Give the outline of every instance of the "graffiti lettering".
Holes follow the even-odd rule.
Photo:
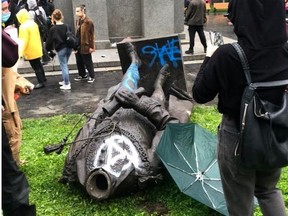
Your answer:
[[[163,67],[166,62],[165,57],[167,57],[169,61],[174,65],[172,66],[176,68],[179,66],[178,65],[177,61],[180,60],[181,62],[181,52],[178,47],[177,45],[179,42],[179,40],[174,38],[169,41],[168,39],[166,45],[159,47],[157,43],[154,44],[154,46],[144,46],[141,50],[142,54],[147,55],[152,55],[153,57],[149,64],[150,69],[158,58],[161,67],[162,65]]]

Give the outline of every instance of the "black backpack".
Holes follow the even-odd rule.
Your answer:
[[[34,20],[38,26],[41,37],[42,38],[46,38],[48,34],[49,28],[47,22],[44,18],[42,12],[40,11],[38,6],[31,10],[34,12],[35,16],[34,15]]]
[[[240,163],[247,168],[252,169],[263,169],[280,168],[288,165],[288,84],[288,80],[271,81],[261,82],[251,82],[250,70],[247,58],[241,46],[237,43],[233,43],[232,45],[237,52],[241,61],[247,84],[242,95],[240,111],[240,130],[239,139],[235,151],[235,156],[239,158]],[[261,98],[257,91],[258,89],[265,90],[271,89],[276,87],[279,88],[283,88],[282,100],[282,104],[275,104]]]
[[[73,49],[77,49],[78,45],[79,45],[79,41],[77,37],[76,38],[75,34],[72,33],[68,25],[66,25],[66,30],[67,28],[66,35],[66,40],[67,46]]]

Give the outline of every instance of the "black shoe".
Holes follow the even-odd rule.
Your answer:
[[[186,54],[193,54],[194,52],[195,51],[188,49],[190,50],[186,50],[185,53]]]
[[[16,208],[16,209],[9,213],[11,214],[8,215],[19,216],[24,216],[22,215],[29,216],[36,216],[36,206],[34,205],[22,204],[20,205]]]
[[[42,64],[43,66],[48,64],[50,61],[44,61],[46,62],[42,62]]]
[[[85,77],[79,76],[73,79],[76,81],[88,80],[88,75],[83,76]]]
[[[42,83],[39,83],[35,85],[34,89],[38,89],[43,88],[46,86]]]
[[[51,58],[46,58],[42,59],[42,65],[46,65],[52,61]]]

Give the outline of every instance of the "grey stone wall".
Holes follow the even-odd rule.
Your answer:
[[[184,32],[183,15],[183,1],[179,0],[102,0],[68,0],[64,1],[54,1],[55,7],[63,11],[65,22],[71,25],[74,30],[75,16],[75,7],[81,4],[86,4],[87,16],[93,20],[95,25],[96,47],[98,49],[110,48],[110,42],[119,41],[128,36],[135,38],[145,38],[158,37]]]
[[[110,40],[116,39],[116,40],[127,36],[140,37],[142,37],[141,18],[141,1],[139,0],[107,0],[107,12],[108,16],[109,36]]]

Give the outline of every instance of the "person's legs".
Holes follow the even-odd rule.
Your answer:
[[[12,156],[11,150],[8,143],[8,139],[6,133],[4,125],[2,123],[2,210],[4,216],[36,216],[36,210],[34,205],[30,206],[29,203],[29,185],[25,175],[19,168],[15,162]]]
[[[204,32],[204,27],[202,26],[197,26],[197,32],[199,36],[201,43],[202,44],[204,48],[204,52],[206,52],[207,48],[207,44],[206,39]]]
[[[186,54],[193,54],[194,52],[194,43],[196,30],[194,26],[189,25],[188,27],[189,37],[189,50],[186,51]],[[187,52],[190,51],[190,53]]]
[[[79,51],[75,54],[76,60],[76,62],[79,76],[82,76],[80,77],[85,78],[87,76],[86,73],[84,62],[82,58],[82,56]]]
[[[42,50],[43,54],[42,59],[42,64],[44,65],[51,61],[51,59],[48,54],[48,52],[45,48],[45,44],[43,39],[41,36]]]
[[[255,196],[257,197],[262,213],[266,216],[275,216],[273,215],[282,216],[286,216],[285,208],[285,204],[282,195],[281,191],[277,188],[276,187],[281,175],[281,169],[276,169],[272,170],[256,171],[256,175]]]
[[[89,54],[82,54],[82,58],[84,63],[86,67],[90,78],[94,79],[95,75],[93,62],[92,59],[92,55],[91,53]]]
[[[254,198],[255,180],[255,171],[249,171],[239,166],[238,158],[234,156],[234,152],[239,134],[236,125],[235,121],[224,115],[223,115],[221,124],[220,125],[218,133],[219,142],[218,145],[218,160],[224,194],[227,205],[228,211],[230,216],[248,216],[253,215],[254,204],[253,202]]]
[[[64,83],[62,84],[66,85],[69,85],[70,83],[69,77],[68,60],[71,53],[71,49],[67,48],[64,48],[59,51],[58,52],[58,57],[60,65],[60,67],[62,71],[62,76]]]
[[[44,83],[46,79],[43,67],[41,63],[40,58],[36,58],[38,59],[29,60],[29,62],[31,66],[35,72],[38,83],[43,85],[44,87]]]
[[[15,161],[19,166],[20,162],[20,150],[22,138],[22,124],[18,109],[13,113],[9,112],[5,110],[2,113],[2,119],[5,129],[9,143],[12,153],[12,155]],[[17,107],[16,101],[15,103],[15,107]]]

